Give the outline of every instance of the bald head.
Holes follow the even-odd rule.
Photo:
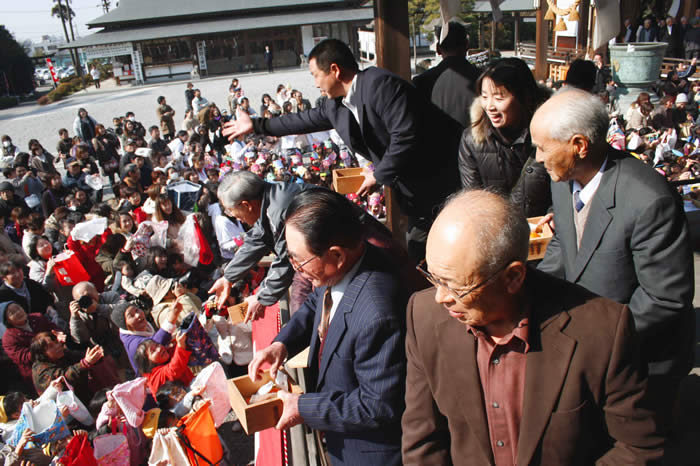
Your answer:
[[[486,276],[493,274],[508,261],[527,261],[530,228],[523,214],[518,207],[499,195],[484,190],[469,190],[457,194],[449,200],[434,223],[429,234],[427,246],[430,266],[430,258],[451,261],[450,267],[466,268],[465,275],[476,274]]]
[[[77,284],[73,287],[72,294],[74,300],[78,300],[81,297],[87,294],[93,296],[98,294],[96,287],[90,282],[85,281]]]

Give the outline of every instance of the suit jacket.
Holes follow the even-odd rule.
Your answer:
[[[436,66],[413,78],[413,82],[418,91],[463,127],[468,127],[470,120],[470,108],[475,97],[475,83],[479,76],[479,70],[463,57],[446,57]]]
[[[313,292],[275,339],[285,344],[290,357],[304,349],[310,342],[308,392],[299,398],[299,411],[307,426],[324,432],[329,452],[334,465],[375,465],[382,466],[400,464],[400,417],[404,407],[405,356],[404,349],[405,324],[403,311],[407,298],[395,267],[388,266],[382,252],[369,245],[358,271],[347,287],[329,327],[319,367],[318,355],[319,341],[317,330],[322,311],[325,287],[320,287]]]
[[[312,185],[292,183],[266,183],[262,198],[260,217],[246,234],[244,242],[224,270],[224,275],[226,279],[233,283],[241,279],[260,259],[272,250],[276,256],[257,294],[259,302],[269,307],[278,301],[291,285],[294,271],[288,260],[285,233],[285,221],[287,209],[296,194],[313,187]]]
[[[531,305],[522,417],[520,425],[516,464],[548,466],[646,464],[662,455],[663,438],[657,434],[652,410],[647,409],[645,366],[641,361],[632,318],[627,307],[596,296],[582,288],[534,270],[528,270],[525,286]],[[494,461],[476,357],[477,345],[475,337],[467,332],[466,326],[450,316],[443,306],[435,302],[435,288],[413,294],[408,306],[406,348],[407,355],[406,408],[402,421],[403,434],[402,447],[404,465],[493,465]]]
[[[581,285],[593,292],[629,306],[642,341],[642,350],[651,375],[673,373],[685,376],[692,366],[693,356],[692,349],[695,325],[692,304],[694,292],[694,268],[687,223],[678,194],[664,179],[650,167],[623,152],[610,148],[606,165],[600,185],[592,199],[580,249],[577,248],[570,183],[552,183],[552,194],[556,231],[539,268]]]
[[[359,103],[358,108],[359,124],[349,109],[342,104],[342,98],[327,99],[319,106],[310,110],[271,119],[253,119],[255,132],[277,136],[293,134],[302,134],[335,128],[342,139],[352,150],[370,158],[375,166],[375,178],[381,184],[395,188],[403,213],[416,216],[430,216],[434,214],[434,209],[458,188],[457,159],[457,149],[463,128],[420,94],[412,85],[389,71],[374,67],[370,67],[357,73],[355,95]]]
[[[28,313],[36,313],[45,315],[47,307],[54,305],[54,300],[50,293],[45,288],[35,281],[25,277],[24,281],[31,297],[31,305],[28,305],[27,300],[23,297],[17,294],[3,282],[0,288],[0,302],[6,302],[13,301],[20,305]]]

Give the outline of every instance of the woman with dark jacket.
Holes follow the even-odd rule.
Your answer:
[[[98,122],[93,117],[89,116],[87,110],[83,108],[79,108],[78,115],[74,121],[73,126],[74,132],[80,139],[82,141],[89,144],[95,135],[95,128]]]
[[[551,204],[550,179],[543,165],[535,161],[535,149],[531,143],[529,128],[530,121],[536,109],[548,96],[548,91],[538,86],[526,63],[518,58],[506,58],[492,65],[481,75],[476,84],[477,97],[471,107],[471,126],[463,132],[459,150],[459,170],[463,188],[487,188],[511,197],[520,206],[527,217],[544,215]]]
[[[31,342],[35,335],[41,332],[55,332],[64,342],[67,336],[56,326],[41,314],[35,313],[28,314],[20,305],[14,302],[0,303],[0,321],[2,325],[0,332],[3,349],[11,361],[16,365],[23,380],[28,387],[33,387],[32,376],[32,360],[30,348]]]
[[[54,334],[50,332],[40,332],[32,339],[30,349],[33,363],[31,371],[34,387],[39,395],[45,391],[53,380],[63,376],[73,388],[75,394],[84,404],[88,404],[95,393],[105,388],[110,388],[121,382],[118,374],[113,365],[105,364],[104,351],[101,346],[93,346],[87,349],[85,353],[67,350],[63,342]]]

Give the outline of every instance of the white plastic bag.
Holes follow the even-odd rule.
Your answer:
[[[76,225],[71,232],[71,235],[74,240],[88,242],[94,237],[103,234],[107,227],[107,219],[103,217],[99,217],[83,222]]]
[[[202,393],[202,398],[211,400],[211,404],[209,408],[216,428],[218,428],[224,421],[231,409],[228,392],[228,384],[224,370],[220,363],[214,362],[206,367],[199,373],[190,386],[191,390],[204,385],[205,389]]]
[[[102,190],[103,186],[103,182],[100,175],[98,174],[94,174],[92,175],[88,175],[85,180],[86,184],[91,188],[96,191]]]
[[[178,241],[182,246],[184,259],[185,263],[195,268],[198,265],[200,257],[200,246],[195,232],[194,219],[193,214],[189,214],[181,227],[178,234]]]
[[[95,421],[86,408],[80,399],[76,397],[73,391],[67,390],[68,391],[58,392],[56,398],[56,402],[60,410],[64,405],[69,410],[71,417],[86,426],[91,426]]]
[[[164,464],[169,465],[189,465],[189,460],[175,432],[171,429],[164,435],[157,431],[153,439],[152,448],[148,463],[149,466],[160,466]]]

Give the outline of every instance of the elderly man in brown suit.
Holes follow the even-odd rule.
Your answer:
[[[468,191],[453,198],[439,215],[428,236],[426,262],[419,266],[435,287],[415,294],[408,305],[406,347],[407,357],[406,408],[402,421],[402,451],[404,464],[525,465],[565,466],[595,464],[650,464],[662,457],[664,441],[658,430],[646,392],[646,367],[640,356],[630,309],[572,284],[527,267],[529,226],[519,210],[497,195],[482,191]]]

